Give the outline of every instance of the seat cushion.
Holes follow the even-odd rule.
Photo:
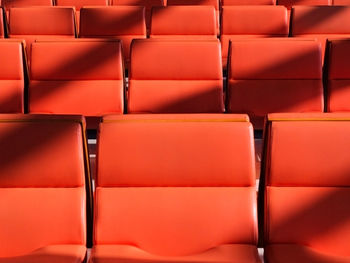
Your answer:
[[[84,261],[86,254],[86,250],[85,246],[79,245],[56,245],[52,246],[49,246],[38,249],[28,254],[20,256],[14,257],[8,258],[10,257],[2,258],[0,256],[0,263],[49,263],[47,262],[54,263],[81,263]]]
[[[238,263],[254,263],[261,262],[259,258],[256,246],[250,245],[222,245],[206,251],[204,252],[192,255],[179,257],[168,257],[153,255],[133,246],[123,245],[98,245],[93,248],[90,263],[116,263],[121,262],[126,263],[135,262],[139,263],[146,262],[159,262],[163,263],[170,262],[184,262],[188,263],[203,262],[207,263],[212,262],[219,263],[223,262]]]
[[[294,262],[303,263],[350,263],[350,256],[345,256],[330,254],[311,248],[306,246],[289,244],[285,244],[283,245],[270,245],[265,248],[265,261],[269,263],[296,263]]]

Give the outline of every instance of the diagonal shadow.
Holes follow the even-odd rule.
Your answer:
[[[58,71],[65,69],[68,67],[74,67],[80,65],[81,61],[87,57],[93,56],[95,62],[94,67],[97,67],[106,61],[107,61],[111,58],[107,56],[97,56],[102,47],[97,47],[92,49],[86,54],[79,56],[72,56],[70,60],[65,64],[56,69]],[[27,151],[15,154],[11,154],[6,158],[6,163],[2,164],[6,166],[13,165],[25,155],[29,154],[33,151],[43,146],[48,141],[42,140],[40,144],[33,145],[29,144],[27,150]],[[293,58],[293,61],[283,61],[277,65],[274,66],[269,69],[261,69],[261,75],[265,70],[269,71],[288,64],[296,61],[303,58]],[[21,135],[21,130],[13,131],[9,134],[4,135],[0,140],[4,140],[4,141],[12,139],[17,136]],[[59,84],[53,89],[49,89],[42,94],[41,99],[45,99],[45,97],[53,94],[61,88],[62,88]],[[159,110],[164,110],[168,107],[175,107],[176,105],[184,103],[183,101],[178,101],[180,102],[175,102],[171,105],[164,107],[163,105]],[[194,97],[205,97],[209,95],[204,93],[205,94],[199,94],[193,97],[186,100],[190,101],[197,98]],[[61,131],[58,130],[56,134],[49,139],[55,139],[54,137],[59,135]],[[84,70],[88,72],[93,69],[86,67]],[[282,106],[277,109],[279,110],[283,110]],[[9,98],[9,101],[13,100],[13,98]],[[308,54],[304,54],[304,56],[308,56]],[[129,19],[127,16],[125,19]],[[344,88],[348,88],[345,85]],[[307,97],[303,99],[308,99]]]

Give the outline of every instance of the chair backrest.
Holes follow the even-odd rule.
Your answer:
[[[135,38],[142,36],[146,37],[146,33],[145,14],[144,7],[140,6],[111,6],[107,7],[89,7],[81,9],[80,22],[80,37],[114,37],[126,35],[127,36],[135,36]]]
[[[248,0],[250,1],[244,0],[221,0],[222,7],[223,6],[240,5],[246,6],[247,5],[276,5],[276,0]]]
[[[24,113],[24,87],[25,83],[24,76],[24,62],[23,47],[21,41],[11,41],[3,39],[4,40],[0,40],[0,56],[1,60],[0,67],[0,113]]]
[[[167,0],[167,4],[168,6],[177,5],[183,6],[186,5],[204,5],[215,6],[213,7],[217,10],[219,10],[220,5],[218,0]]]
[[[268,5],[264,6],[224,6],[222,10],[221,35],[262,35],[267,37],[278,36],[285,37],[283,36],[288,36],[288,19],[287,10],[285,7],[277,6],[271,6]],[[254,16],[254,20],[250,19]]]
[[[75,114],[81,114],[87,116],[99,116],[109,113],[123,113],[124,72],[122,60],[122,53],[120,41],[115,40],[97,40],[47,41],[35,42],[32,46],[29,93],[29,112],[34,113]]]
[[[150,118],[142,116],[105,117],[100,125],[99,142],[97,153],[97,173],[94,224],[94,241],[96,245],[111,244],[136,244],[140,248],[153,254],[171,256],[180,256],[203,252],[211,248],[224,244],[256,244],[257,237],[255,175],[254,161],[253,130],[246,116],[226,115],[188,115],[159,115]]]
[[[290,9],[294,6],[328,6],[332,5],[332,0],[277,0],[277,4],[279,5],[283,5],[289,9]]]
[[[0,115],[0,171],[2,175],[0,179],[0,211],[0,222],[2,226],[0,238],[0,257],[16,257],[50,245],[60,245],[75,244],[86,245],[86,209],[85,168],[86,164],[83,134],[83,121],[81,117],[67,116],[54,117],[46,116],[32,116],[31,115]]]
[[[189,5],[197,5],[212,6],[214,7],[216,11],[217,27],[218,32],[219,32],[220,26],[220,5],[219,0],[167,0],[167,6],[180,5],[180,6]]]
[[[57,6],[71,6],[75,7],[77,11],[80,11],[81,8],[87,6],[107,6],[108,4],[108,0],[55,0]]]
[[[350,1],[348,0],[333,0],[333,5],[343,5],[347,6],[350,5]]]
[[[292,244],[308,246],[315,249],[319,249],[326,253],[341,255],[350,257],[350,211],[349,207],[350,197],[350,114],[273,114],[269,116],[266,135],[267,139],[265,154],[265,240],[266,244]]]
[[[326,101],[327,103],[327,111],[331,112],[350,111],[350,107],[349,103],[350,97],[350,93],[349,89],[350,83],[350,40],[332,40],[329,44],[328,70],[327,93],[326,91],[327,97]]]
[[[314,34],[349,34],[350,38],[350,7],[346,6],[296,6],[292,8],[291,28],[291,32],[293,36],[301,35]]]
[[[159,37],[166,37],[168,38],[180,36],[187,38],[185,39],[198,37],[202,38],[215,39],[217,38],[217,20],[215,8],[211,6],[168,6],[166,7],[154,7],[152,10],[152,15],[150,37],[154,38]]]
[[[234,113],[249,113],[252,121],[256,128],[261,129],[262,127],[264,118],[267,113],[288,112],[323,112],[323,95],[322,72],[321,49],[319,42],[311,40],[299,40],[276,38],[275,39],[253,40],[232,41],[230,48],[230,54],[228,70],[228,81],[227,100],[226,111]]]
[[[218,40],[199,41],[147,39],[149,40],[134,40],[131,49],[131,68],[129,78],[129,85],[128,108],[129,112],[138,113],[207,113],[224,112],[221,55],[220,44]]]
[[[73,8],[63,7],[24,7],[22,8],[11,8],[9,11],[9,35],[29,35],[53,35],[57,36],[61,35],[68,36],[75,36],[75,31],[74,12]]]
[[[20,0],[0,0],[0,6],[4,7],[5,9],[6,10],[7,10],[14,7],[23,7],[40,6],[53,6],[53,0],[24,0],[26,1]]]

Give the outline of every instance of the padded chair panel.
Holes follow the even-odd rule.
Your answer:
[[[348,0],[333,0],[333,5],[337,5],[337,6],[341,5],[345,5],[346,6],[350,5],[350,1]]]
[[[145,113],[148,112],[160,113],[164,112],[181,113],[192,113],[205,112],[215,113],[224,111],[223,98],[222,73],[220,45],[218,40],[208,41],[164,40],[135,40],[132,45],[131,58],[131,66],[129,92],[128,106],[129,112]]]
[[[178,115],[176,119],[168,119],[165,114],[160,118],[167,121],[157,121],[156,117],[150,119],[146,116],[139,121],[128,118],[106,119],[104,124],[100,128],[103,138],[98,147],[98,159],[99,177],[96,185],[105,187],[126,186],[204,186],[224,186],[255,185],[254,156],[254,149],[245,147],[245,145],[253,144],[250,123],[243,124],[236,121],[242,121],[233,115],[227,115],[227,119],[221,119],[220,115],[207,115],[208,120],[203,119],[199,124],[197,115],[191,115],[190,117]],[[150,150],[154,151],[152,155],[147,154]],[[240,155],[234,155],[239,149]],[[197,177],[199,173],[201,176],[200,181]],[[179,120],[185,122],[178,125]],[[116,157],[119,163],[115,165]],[[150,165],[157,162],[157,166]],[[169,129],[172,133],[166,133]],[[214,179],[212,174],[216,174]],[[210,140],[207,139],[210,134]]]
[[[283,5],[290,9],[294,6],[331,6],[332,4],[332,0],[277,0],[277,4],[279,5]]]
[[[0,80],[0,112],[3,113],[23,113],[24,111],[24,80]]]
[[[74,11],[72,8],[64,7],[29,7],[25,8],[11,8],[9,11],[9,35],[71,35],[75,36],[74,15]]]
[[[350,179],[348,175],[350,170],[350,157],[347,150],[350,146],[350,122],[344,122],[340,125],[337,121],[332,122],[320,121],[308,122],[300,121],[286,122],[274,122],[271,128],[275,131],[271,136],[272,143],[270,147],[270,157],[268,182],[276,186],[350,186]],[[293,136],[290,137],[289,130],[293,130]]]
[[[267,6],[224,6],[222,10],[223,19],[222,20],[222,34],[229,34],[233,35],[237,34],[244,35],[257,35],[288,36],[288,21],[287,12],[286,8],[279,6]],[[249,17],[254,17],[255,23],[250,20],[249,21]]]
[[[222,6],[239,5],[274,5],[276,4],[276,0],[248,0],[250,1],[242,0],[221,0],[221,2]]]
[[[224,112],[222,80],[206,80],[205,81],[195,80],[184,81],[178,80],[174,81],[168,80],[154,80],[148,81],[134,80],[130,80],[129,84],[128,109],[130,113],[203,113],[207,112],[212,113]]]
[[[263,128],[264,117],[269,113],[278,112],[322,112],[324,107],[323,94],[323,88],[320,80],[230,80],[229,83],[228,96],[230,99],[226,109],[228,112],[243,113],[249,113],[251,119],[254,124],[255,128]],[[307,85],[308,89],[304,89]]]
[[[37,81],[33,80],[30,82],[29,105],[29,111],[32,113],[68,114],[81,114],[85,116],[99,116],[112,113],[123,113],[123,97],[124,85],[122,80],[108,80],[62,81],[58,81],[54,80],[50,81]]]
[[[266,214],[266,237],[269,244],[294,244],[310,246],[325,253],[329,253],[340,256],[345,256],[350,257],[350,244],[349,240],[350,226],[350,211],[347,204],[350,199],[350,190],[345,187],[285,187],[267,186],[266,199],[268,203],[268,210]]]
[[[57,6],[74,6],[77,11],[81,11],[79,10],[84,6],[107,6],[108,4],[108,0],[55,0]]]
[[[20,0],[0,0],[0,5],[4,7],[7,10],[11,8],[17,7],[21,7],[38,6],[53,6],[53,1],[51,0],[24,0],[26,1]]]
[[[105,244],[133,244],[151,254],[166,256],[184,256],[199,253],[224,244],[255,244],[257,235],[255,216],[256,197],[255,186],[249,187],[226,188],[221,187],[195,188],[191,187],[131,188],[105,188],[97,187],[96,194],[96,205],[94,239],[96,245]],[[113,227],[117,224],[118,228]]]
[[[342,6],[293,6],[292,28],[292,32],[293,36],[305,34],[350,34],[350,20],[349,16],[350,12],[350,7]]]
[[[207,5],[214,6],[216,10],[219,10],[219,1],[217,0],[168,0],[167,3],[168,6],[175,5],[181,5],[179,6],[188,5],[192,6],[197,5]]]
[[[215,40],[211,41],[191,41],[181,40],[177,41],[167,40],[157,40],[138,40],[133,42],[131,57],[132,62],[131,75],[131,80],[218,80],[222,79],[220,54],[220,48],[219,41]],[[163,66],[168,63],[167,67]]]
[[[34,250],[39,249],[52,244],[77,244],[81,245],[85,244],[85,195],[85,187],[80,187],[76,188],[0,188],[0,209],[7,212],[0,214],[0,222],[2,226],[0,238],[0,257],[14,257],[29,254]]]
[[[121,56],[121,47],[118,41],[64,41],[58,42],[42,41],[32,45],[31,79],[34,80],[54,81],[73,80],[123,80],[123,75]],[[61,52],[54,52],[59,49]]]
[[[208,262],[222,263],[226,262],[235,263],[240,263],[244,262],[251,263],[256,263],[260,262],[256,247],[251,245],[222,245],[202,253],[180,257],[169,257],[153,255],[133,246],[121,245],[98,245],[93,248],[93,257],[92,262],[97,263],[102,263],[123,262],[127,263],[136,262],[144,263],[149,262],[156,262],[160,263],[175,262],[198,263]]]
[[[203,35],[211,35],[213,39],[216,39],[217,33],[216,17],[216,13],[214,8],[210,6],[169,6],[165,7],[157,7],[153,8],[152,13],[151,33],[151,37],[156,37],[166,35],[169,37],[179,35],[183,35],[187,40],[190,36]]]
[[[47,246],[33,251],[25,255],[9,258],[4,258],[0,257],[0,263],[48,263],[46,262],[55,263],[80,263],[84,260],[86,253],[86,247],[81,245],[54,245],[50,246]]]
[[[69,122],[58,125],[43,121],[34,124],[30,122],[0,122],[0,133],[2,140],[0,140],[0,148],[7,150],[5,151],[0,151],[0,172],[2,175],[0,178],[0,187],[75,187],[84,185],[84,172],[83,151],[81,125],[77,122]],[[23,146],[27,149],[26,151],[18,152]],[[45,143],[47,147],[40,147],[40,143]],[[48,138],[44,140],[48,136],[52,136],[52,141]]]
[[[82,37],[101,36],[99,37],[122,35],[146,35],[144,7],[140,6],[115,6],[111,7],[86,7],[81,10],[81,22],[80,36]]]
[[[279,262],[292,263],[296,262],[305,263],[349,263],[350,257],[346,256],[341,256],[333,254],[323,252],[306,246],[298,245],[286,244],[281,245],[270,245],[265,248],[265,260],[268,262]]]
[[[315,41],[280,41],[275,39],[270,41],[265,40],[247,41],[238,41],[232,42],[231,49],[231,57],[230,78],[237,80],[250,79],[254,80],[261,79],[322,79],[321,55],[320,47]]]

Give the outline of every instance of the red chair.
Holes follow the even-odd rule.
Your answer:
[[[0,115],[0,171],[1,175],[0,180],[0,210],[0,221],[2,228],[0,238],[0,263],[45,263],[50,262],[83,263],[86,256],[86,244],[87,212],[87,196],[85,182],[88,175],[85,169],[87,162],[84,143],[84,125],[82,117],[66,116],[53,117],[49,116],[17,115]]]
[[[350,197],[350,178],[349,174],[350,166],[350,114],[273,114],[269,116],[266,134],[265,165],[264,169],[265,185],[265,218],[264,222],[265,256],[266,261],[270,263],[284,262],[289,263],[295,262],[306,263],[345,263],[350,261],[350,211],[349,207]]]
[[[256,247],[257,237],[256,202],[253,138],[253,130],[245,115],[190,115],[130,115],[105,117],[100,125],[97,158],[98,164],[95,201],[94,230],[94,244],[91,261],[100,263],[115,262],[245,262],[260,263]]]

